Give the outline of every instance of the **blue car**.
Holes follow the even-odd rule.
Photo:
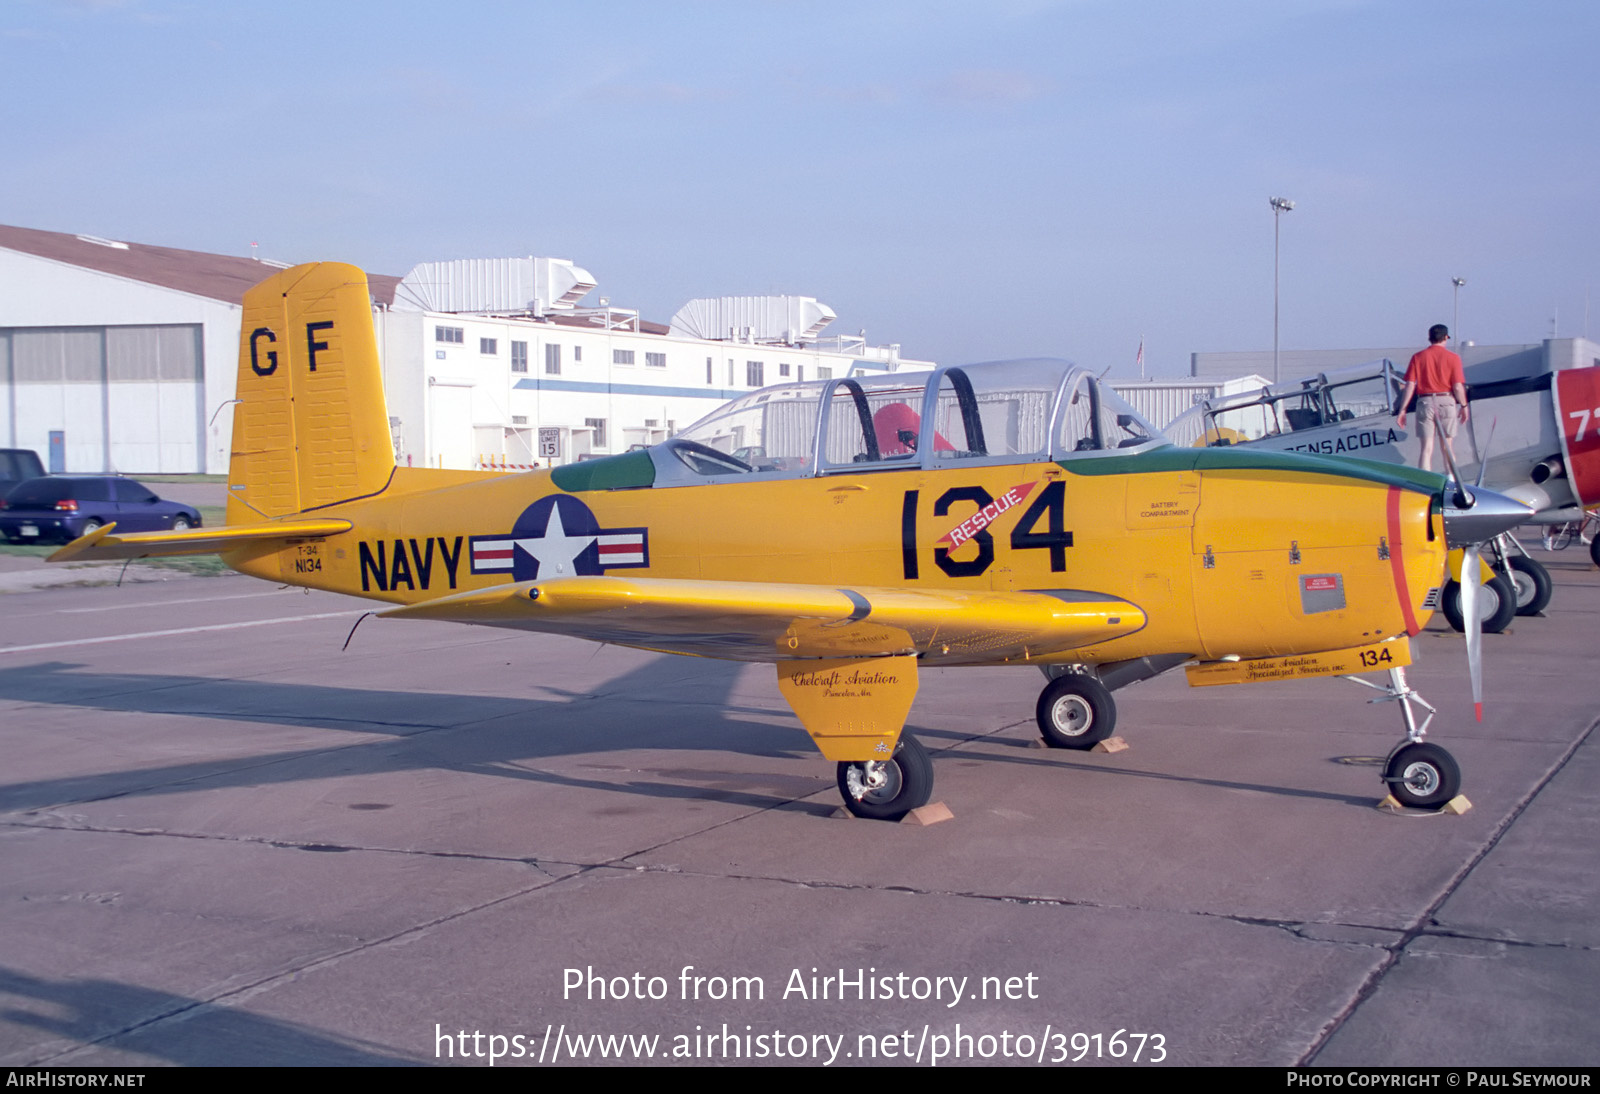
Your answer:
[[[103,525],[116,522],[119,532],[182,530],[201,525],[200,514],[192,507],[163,500],[139,482],[116,476],[57,475],[27,480],[16,486],[0,503],[0,533],[11,543],[68,542]]]

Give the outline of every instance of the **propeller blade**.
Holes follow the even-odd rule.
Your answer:
[[[1465,548],[1460,581],[1461,596],[1460,601],[1466,638],[1468,665],[1476,719],[1482,721],[1481,637],[1482,627],[1478,603],[1481,583],[1480,544],[1473,544]]]
[[[1479,454],[1479,470],[1475,485],[1482,488],[1488,461],[1488,454],[1491,448],[1494,434],[1497,424],[1497,416],[1492,419],[1488,438],[1483,448]]]
[[[1474,495],[1467,489],[1464,481],[1460,475],[1449,444],[1441,442],[1440,447],[1449,477],[1455,488],[1455,507],[1462,509],[1471,509],[1475,503]]]

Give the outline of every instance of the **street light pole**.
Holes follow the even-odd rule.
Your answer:
[[[1453,289],[1453,317],[1451,333],[1455,339],[1458,348],[1464,344],[1461,340],[1459,329],[1459,291],[1466,283],[1465,279],[1458,277],[1452,277]]]
[[[1274,214],[1274,361],[1273,380],[1275,385],[1280,381],[1279,350],[1279,247],[1281,213],[1291,211],[1294,207],[1294,202],[1289,199],[1275,196],[1268,199]]]

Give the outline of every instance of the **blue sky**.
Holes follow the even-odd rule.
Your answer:
[[[1130,376],[1141,334],[1152,375],[1184,374],[1192,350],[1271,349],[1274,193],[1297,201],[1282,223],[1282,343],[1287,349],[1418,345],[1431,322],[1450,322],[1451,277],[1462,276],[1461,335],[1480,342],[1525,342],[1583,333],[1588,290],[1600,337],[1598,5],[1586,2],[1284,2],[686,3],[200,3],[193,0],[8,0],[0,5],[0,88],[7,152],[0,160],[0,222],[206,250],[296,261],[336,259],[399,275],[421,260],[538,254],[569,258],[592,271],[610,300],[663,322],[689,297],[774,291],[817,296],[840,313],[832,333],[856,332],[944,362],[1049,354]]]

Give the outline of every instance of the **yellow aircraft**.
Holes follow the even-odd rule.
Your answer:
[[[1408,729],[1385,769],[1392,792],[1408,805],[1437,805],[1456,795],[1460,772],[1447,752],[1421,739],[1404,673],[1413,636],[1435,608],[1446,573],[1446,545],[1487,540],[1528,511],[1485,491],[1473,497],[1426,472],[1297,454],[1173,447],[1089,374],[1059,361],[1009,362],[782,385],[740,398],[652,449],[518,475],[401,467],[394,462],[365,274],[352,266],[321,262],[280,272],[245,295],[226,527],[119,535],[109,524],[60,549],[53,560],[219,553],[229,566],[257,577],[392,602],[381,617],[440,619],[562,634],[657,651],[775,664],[779,689],[836,772],[846,807],[862,817],[897,818],[928,801],[934,780],[927,751],[903,729],[922,666],[1033,663],[1050,678],[1037,703],[1038,726],[1049,745],[1083,749],[1110,735],[1116,719],[1111,690],[1189,661],[1192,684],[1388,671]]]

